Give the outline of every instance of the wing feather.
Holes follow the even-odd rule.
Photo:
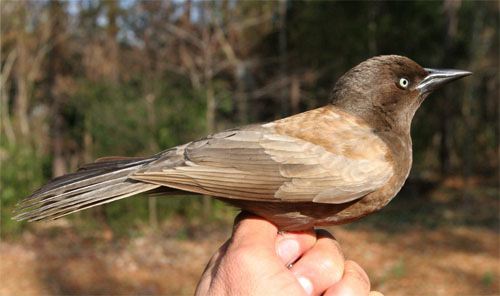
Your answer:
[[[279,133],[273,125],[257,126],[223,132],[186,145],[178,153],[184,155],[185,161],[181,166],[161,166],[161,159],[152,167],[146,167],[133,174],[131,178],[156,184],[199,193],[237,199],[298,202],[311,201],[322,203],[344,203],[361,197],[383,186],[393,174],[392,165],[385,157],[385,144],[369,130],[361,126],[357,130],[354,121],[347,121],[336,126],[341,133],[354,128],[357,139],[343,139],[333,131],[328,134],[333,138],[328,140],[335,145],[335,135],[338,136],[336,147],[325,147],[317,143],[294,136]],[[354,146],[376,145],[369,154]],[[342,153],[347,148],[342,145],[347,145],[354,157],[349,157],[349,153]],[[340,116],[333,118],[338,121],[343,120]]]

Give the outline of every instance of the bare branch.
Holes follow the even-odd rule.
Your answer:
[[[216,27],[216,36],[227,58],[231,64],[235,67],[241,62],[237,57],[233,48],[229,42],[228,41],[222,29],[218,24]]]
[[[31,63],[31,68],[27,75],[27,78],[29,82],[30,82],[34,81],[36,76],[38,73],[44,57],[51,49],[54,45],[47,43],[45,43],[36,53],[36,54]]]
[[[236,25],[233,25],[233,29],[238,31],[242,31],[254,26],[256,26],[269,21],[273,19],[273,15],[272,13],[268,13],[258,17],[244,19],[243,21],[235,22]]]
[[[171,24],[167,23],[166,22],[165,27],[169,32],[173,34],[178,38],[187,41],[198,48],[199,49],[203,49],[204,44],[201,38],[200,38],[186,30],[183,29],[178,26]]]
[[[12,68],[13,65],[18,55],[16,50],[14,49],[12,50],[11,50],[7,56],[6,61],[0,73],[0,84],[3,86],[10,75]]]
[[[281,77],[261,88],[254,91],[248,93],[248,97],[254,100],[259,99],[267,95],[274,94],[279,90],[281,90],[285,88],[289,85],[290,81],[289,77]]]
[[[7,93],[6,86],[7,80],[10,75],[12,68],[17,57],[17,51],[14,49],[8,53],[4,66],[1,71],[0,76],[0,117],[2,125],[2,129],[4,130],[6,137],[9,143],[15,143],[16,141],[15,134],[10,120],[10,116],[8,113]]]

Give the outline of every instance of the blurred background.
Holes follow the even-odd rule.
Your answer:
[[[381,212],[349,225],[330,228],[343,247],[347,257],[359,262],[369,273],[374,288],[388,295],[500,295],[500,267],[498,143],[499,125],[499,2],[450,0],[409,2],[271,1],[104,1],[7,1],[1,1],[1,131],[0,135],[1,185],[0,295],[107,295],[111,294],[190,295],[209,257],[228,236],[237,210],[200,197],[134,197],[47,223],[20,223],[10,220],[15,203],[53,177],[67,173],[96,158],[108,155],[143,156],[225,129],[254,122],[268,121],[327,104],[331,86],[343,73],[365,59],[380,54],[406,55],[425,67],[465,69],[475,74],[433,94],[420,108],[413,123],[414,165],[409,179],[399,196]]]

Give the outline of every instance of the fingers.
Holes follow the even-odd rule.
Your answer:
[[[356,263],[354,261],[346,260],[344,267],[344,274],[341,280],[327,290],[324,295],[327,296],[347,296],[370,295],[372,296],[383,295],[378,292],[374,292],[370,293],[370,282],[368,277],[364,270]]]
[[[278,234],[276,242],[276,252],[286,266],[288,266],[293,263],[304,253],[308,250],[313,247],[316,242],[316,234],[313,229],[307,231],[301,232],[287,232]]]
[[[344,258],[339,245],[327,231],[318,231],[318,238],[315,245],[302,256],[293,266],[291,270],[297,278],[299,282],[304,288],[309,295],[319,295],[321,294],[330,287],[342,279],[344,268]]]

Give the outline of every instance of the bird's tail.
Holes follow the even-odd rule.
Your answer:
[[[155,159],[155,157],[147,158],[132,158],[111,157],[98,160],[81,168],[77,172],[72,173],[53,179],[47,184],[19,203],[16,212],[15,220],[22,220],[35,221],[49,219],[55,219],[68,214],[88,208],[107,203],[133,195],[152,190],[160,186],[146,183],[129,179],[128,176],[136,170]]]

